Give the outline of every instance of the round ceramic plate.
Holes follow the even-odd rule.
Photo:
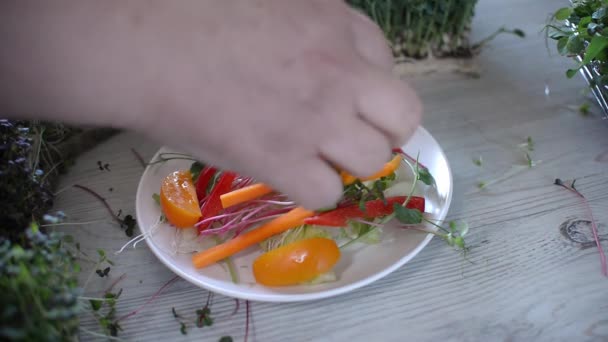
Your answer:
[[[429,242],[434,235],[410,229],[401,229],[388,224],[383,230],[382,240],[376,244],[355,243],[343,249],[341,258],[335,268],[337,280],[329,283],[272,288],[263,286],[255,283],[251,268],[252,262],[261,252],[260,248],[253,247],[233,257],[239,279],[239,283],[233,283],[223,264],[218,264],[202,269],[194,268],[191,261],[192,253],[181,254],[175,252],[175,243],[176,229],[165,223],[157,225],[161,213],[160,209],[153,199],[153,194],[158,193],[162,179],[173,171],[190,167],[191,162],[186,160],[172,160],[148,166],[139,183],[136,200],[136,214],[141,231],[148,236],[146,242],[158,259],[179,276],[196,285],[217,293],[237,298],[257,301],[278,302],[288,302],[321,299],[345,293],[369,284],[389,274],[405,264],[421,251]],[[419,128],[409,142],[402,149],[407,153],[414,156],[418,154],[420,163],[428,168],[437,183],[435,187],[424,186],[418,189],[420,195],[424,195],[426,199],[426,211],[429,218],[442,222],[447,214],[451,200],[453,187],[452,176],[446,157],[435,139],[424,128]],[[163,147],[152,160],[157,160],[159,153],[175,152]]]

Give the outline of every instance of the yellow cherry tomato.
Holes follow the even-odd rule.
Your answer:
[[[318,276],[331,270],[340,258],[340,251],[334,240],[323,238],[311,238],[297,241],[270,251],[258,257],[253,264],[253,273],[257,282],[266,286],[283,286],[294,285],[311,280]]]
[[[198,221],[201,216],[201,212],[196,194],[195,186],[193,183],[190,171],[175,171],[166,177],[161,184],[160,197],[160,202],[162,211],[170,223],[179,228],[183,228],[192,227]]]

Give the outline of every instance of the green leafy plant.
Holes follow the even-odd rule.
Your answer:
[[[60,341],[77,340],[78,324],[78,315],[84,307],[77,281],[79,267],[66,245],[71,237],[44,232],[44,225],[39,226],[36,222],[56,225],[65,217],[61,212],[51,215],[47,214],[53,202],[53,190],[58,176],[70,166],[73,158],[117,132],[112,129],[80,129],[57,123],[0,119],[0,322],[0,339],[19,341]],[[110,271],[107,267],[99,271],[100,276],[108,276]]]
[[[102,330],[106,335],[115,337],[118,336],[118,332],[122,330],[121,326],[119,324],[119,320],[116,316],[116,303],[122,293],[122,290],[115,293],[108,291],[104,294],[103,298],[89,300],[92,312],[99,324]]]
[[[0,247],[0,339],[18,341],[64,341],[74,339],[78,329],[78,315],[81,309],[80,296],[76,274],[80,270],[73,257],[63,246],[62,236],[56,233],[43,234],[34,223],[26,232],[22,244],[14,243],[7,239],[1,238]]]
[[[53,202],[53,196],[52,192],[58,176],[70,166],[72,160],[79,154],[116,133],[111,129],[100,129],[84,130],[67,126],[59,123],[52,123],[33,121],[20,121],[0,119],[0,235],[13,241],[18,241],[24,231],[33,220],[40,221],[43,215],[47,213]]]
[[[608,23],[608,0],[580,0],[572,2],[572,6],[561,8],[555,12],[546,28],[547,37],[556,41],[557,50],[561,55],[572,58],[576,61],[576,66],[566,71],[566,76],[572,79],[584,66],[589,66],[600,77],[594,77],[591,81],[591,86],[599,85],[604,92],[608,81],[608,31],[606,27]]]

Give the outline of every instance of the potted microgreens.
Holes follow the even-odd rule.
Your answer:
[[[53,189],[59,175],[77,155],[115,133],[113,129],[90,129],[70,128],[62,124],[19,121],[0,119],[0,340],[25,341],[60,341],[75,340],[78,332],[78,315],[81,311],[82,305],[77,279],[79,268],[66,244],[73,243],[68,237],[45,231],[44,225],[51,225],[63,219],[61,213],[49,214],[53,199]]]
[[[571,6],[562,8],[556,11],[552,18],[552,22],[546,26],[547,36],[557,42],[557,49],[560,54],[574,59],[576,65],[566,71],[567,78],[573,78],[579,71],[588,83],[591,90],[604,112],[604,116],[608,117],[608,106],[606,100],[608,93],[608,32],[605,28],[608,23],[608,0],[587,0],[585,1],[573,1]]]
[[[511,33],[523,38],[524,34],[520,29],[510,30],[501,28],[487,38],[475,43],[471,42],[470,37],[471,25],[477,0],[347,0],[352,6],[362,11],[379,25],[390,42],[397,62],[397,71],[403,74],[415,74],[439,71],[452,71],[476,74],[477,70],[471,61],[474,56],[478,54],[485,44],[501,33]]]

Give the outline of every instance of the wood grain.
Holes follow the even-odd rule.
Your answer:
[[[438,75],[410,80],[425,100],[424,125],[444,147],[454,172],[455,192],[449,219],[466,219],[472,225],[468,243],[473,247],[466,261],[436,238],[413,260],[397,271],[372,285],[339,297],[308,303],[280,304],[252,303],[253,330],[250,341],[437,341],[608,341],[608,279],[601,275],[597,249],[568,239],[559,229],[565,221],[588,220],[581,202],[570,193],[552,184],[555,178],[577,179],[577,187],[589,200],[600,225],[600,234],[608,237],[608,124],[595,117],[582,117],[572,109],[587,99],[578,93],[585,83],[580,79],[567,80],[563,74],[570,62],[547,51],[541,31],[548,14],[568,1],[488,0],[479,2],[473,35],[480,39],[501,25],[521,28],[529,35],[524,39],[508,36],[500,36],[478,57],[477,64],[483,69],[481,79],[471,79],[458,75]],[[170,308],[191,316],[204,305],[208,293],[179,279],[172,287],[138,314],[122,322],[121,337],[134,341],[217,341],[221,336],[230,335],[238,342],[243,339],[245,323],[244,304],[233,317],[234,300],[216,295],[213,300],[214,326],[200,329],[191,328],[186,336],[181,335]],[[122,134],[81,157],[70,173],[62,179],[60,187],[78,183],[93,188],[105,197],[114,209],[133,215],[136,186],[143,169],[130,150],[135,147],[145,158],[150,158],[158,146],[133,134]],[[87,289],[89,295],[96,294],[124,272],[127,277],[117,285],[125,290],[117,308],[121,316],[140,306],[174,275],[157,261],[144,244],[111,258],[117,265],[111,270],[111,279],[94,278]],[[114,252],[127,241],[126,236],[108,217],[102,205],[88,194],[72,187],[58,195],[55,208],[66,211],[72,221],[108,220],[104,223],[62,228],[73,234],[88,254],[99,248]],[[534,139],[536,149],[530,154],[538,165],[527,169],[524,152],[519,146],[529,135]],[[82,323],[86,329],[98,331],[97,325],[90,316],[83,316]],[[99,171],[96,160],[109,163],[111,171]],[[476,185],[481,181],[494,182],[481,191]],[[482,168],[473,164],[472,159],[482,155]],[[92,266],[84,263],[83,281]],[[82,340],[92,339],[83,333]]]

